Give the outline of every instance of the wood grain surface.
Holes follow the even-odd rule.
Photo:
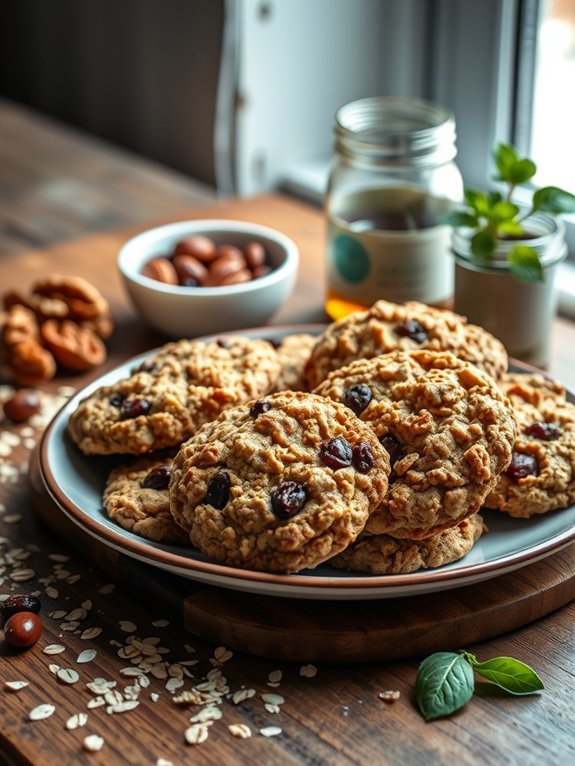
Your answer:
[[[527,698],[510,698],[481,683],[467,705],[454,716],[425,724],[414,705],[413,692],[419,657],[358,663],[330,662],[320,654],[314,664],[317,674],[298,661],[274,660],[237,652],[230,656],[218,648],[233,637],[234,625],[212,593],[201,614],[209,613],[214,637],[209,641],[194,637],[194,612],[188,612],[188,631],[182,627],[177,595],[170,599],[160,579],[142,580],[138,589],[123,586],[126,576],[133,585],[132,562],[120,566],[115,588],[106,570],[115,564],[113,551],[99,553],[96,564],[76,545],[57,535],[33,513],[33,494],[27,479],[27,464],[40,430],[0,422],[0,576],[2,592],[38,593],[42,601],[43,635],[34,647],[19,653],[2,644],[0,652],[0,763],[7,766],[150,765],[186,763],[273,766],[373,766],[380,763],[401,766],[487,765],[550,766],[575,763],[575,710],[572,702],[575,677],[575,605],[574,601],[524,626],[478,643],[472,634],[465,648],[483,659],[508,654],[532,665],[544,679],[545,691]],[[113,265],[117,249],[134,227],[129,230],[91,233],[83,239],[6,253],[0,260],[1,288],[23,286],[47,271],[80,274],[94,282],[110,299],[118,324],[107,365],[112,367],[138,351],[158,345],[159,338],[149,333],[131,310]],[[251,220],[279,228],[297,242],[303,259],[294,297],[273,320],[278,323],[322,321],[324,221],[320,211],[274,194],[260,198],[174,212],[174,217],[202,217],[209,214]],[[97,678],[108,679],[122,692],[134,682],[121,671],[134,665],[128,655],[135,636],[161,648],[155,674],[148,672],[135,710],[108,714],[108,703],[94,708],[87,706],[96,695],[86,684]],[[207,727],[208,737],[202,744],[188,745],[184,734],[203,705],[177,706],[161,672],[183,674],[185,691],[213,677],[216,670],[226,679],[217,707],[223,716]],[[506,615],[490,616],[487,604],[506,602],[511,610],[524,607],[515,597],[517,586],[504,577],[484,582],[471,602],[463,589],[449,595],[459,603],[446,615],[454,637],[459,615],[477,608],[499,634]],[[551,372],[575,389],[575,325],[558,319]],[[558,592],[569,583],[556,604],[574,598],[572,548],[546,561],[543,569],[554,567]],[[403,613],[401,603],[377,602],[381,630],[394,630]],[[421,599],[421,613],[428,618],[427,628],[418,627],[408,641],[424,643],[435,630],[445,630]],[[244,609],[261,620],[261,610],[275,610],[268,600],[236,600],[236,614],[245,622]],[[517,572],[529,591],[545,576],[538,564]],[[364,604],[335,606],[342,624],[356,622]],[[46,390],[53,393],[64,383],[78,388],[103,370],[88,375],[55,380]],[[41,702],[54,704],[54,714],[45,720],[29,721],[29,711]],[[49,665],[76,669],[80,678],[72,685],[59,680]],[[93,733],[106,740],[100,752],[86,752],[82,740]],[[275,626],[272,637],[280,647],[291,639],[289,623]],[[89,714],[85,727],[67,730],[66,721],[79,711]],[[250,728],[250,739],[234,738],[228,726],[242,723]],[[393,704],[385,704],[378,695],[385,690],[398,690],[401,697]],[[17,693],[6,690],[5,681],[25,680],[30,684]],[[64,645],[64,653],[50,656],[43,652],[51,643]],[[367,626],[361,642],[377,644],[379,637]],[[262,694],[282,695],[276,713]],[[76,662],[86,648],[97,652],[89,663]],[[313,604],[305,604],[310,624],[318,625]],[[259,733],[272,725],[282,730],[269,738]],[[43,243],[51,239],[48,225],[43,226]],[[188,596],[200,599],[204,590],[201,586]],[[541,598],[558,598],[552,587]],[[170,220],[170,213],[159,213],[157,219]],[[532,600],[524,612],[539,608]],[[0,387],[2,398],[10,390]]]

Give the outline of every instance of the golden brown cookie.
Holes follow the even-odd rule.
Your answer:
[[[516,518],[527,518],[571,505],[575,502],[575,405],[567,400],[564,388],[557,382],[539,375],[514,373],[506,376],[500,381],[500,387],[510,398],[519,426],[511,463],[485,501],[487,507],[501,510]]]
[[[280,370],[277,354],[269,343],[262,340],[234,336],[210,342],[184,340],[168,344],[146,360],[128,377],[108,386],[100,387],[81,402],[70,418],[68,428],[71,439],[85,454],[109,454],[118,453],[141,454],[180,444],[204,423],[213,419],[223,410],[268,392],[276,383]]]
[[[334,372],[316,389],[316,393],[346,405],[371,427],[390,454],[391,470],[389,490],[383,502],[371,515],[365,533],[384,534],[415,540],[435,535],[478,511],[488,493],[497,483],[499,475],[509,464],[516,431],[515,421],[509,402],[489,375],[448,352],[416,350],[394,352],[369,359],[362,359]]]
[[[357,359],[368,358],[395,350],[429,349],[436,351],[450,351],[460,358],[477,366],[497,378],[507,369],[508,359],[504,346],[488,332],[476,326],[468,324],[466,319],[450,311],[433,308],[417,302],[411,302],[401,305],[379,300],[367,311],[354,313],[330,325],[316,341],[305,369],[305,375],[310,391],[324,380],[330,372],[345,366]]]
[[[275,389],[279,391],[286,390],[306,390],[306,385],[304,377],[304,369],[310,355],[311,350],[316,341],[316,337],[308,333],[297,333],[283,337],[277,349],[281,370]]]
[[[168,487],[172,469],[172,458],[144,458],[127,465],[116,468],[110,474],[106,484],[103,496],[103,505],[109,517],[125,529],[150,540],[163,543],[189,543],[188,535],[176,524],[170,511]]]
[[[343,405],[311,394],[287,391],[273,394],[229,411],[205,426],[182,446],[176,456],[170,486],[170,501],[173,515],[181,526],[189,528],[192,543],[213,560],[226,565],[275,572],[294,572],[317,565],[344,549],[363,529],[370,513],[383,500],[387,487],[390,460],[372,430]]]
[[[407,574],[422,569],[436,568],[460,559],[469,552],[484,530],[483,520],[479,514],[474,514],[455,526],[445,530],[434,536],[423,540],[398,539],[387,535],[362,536],[341,553],[328,562],[336,568],[378,575],[388,575]]]

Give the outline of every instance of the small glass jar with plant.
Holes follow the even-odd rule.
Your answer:
[[[494,180],[505,185],[505,191],[481,191],[467,188],[464,193],[465,209],[452,211],[445,220],[454,228],[453,249],[456,265],[455,272],[454,309],[499,337],[513,357],[537,366],[545,366],[548,362],[552,321],[556,311],[556,293],[554,283],[558,264],[566,257],[567,252],[561,215],[575,212],[575,195],[556,186],[545,186],[530,192],[530,203],[519,205],[513,199],[517,187],[529,185],[536,173],[536,164],[529,158],[521,157],[515,148],[508,144],[498,144],[493,153],[496,170]]]

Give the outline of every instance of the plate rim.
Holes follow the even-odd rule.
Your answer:
[[[143,360],[159,350],[160,346],[125,360],[88,383],[76,392],[53,417],[41,436],[38,453],[40,474],[44,487],[59,509],[86,533],[128,555],[160,568],[182,572],[181,576],[194,579],[194,571],[203,576],[230,579],[242,590],[241,583],[258,584],[264,589],[287,588],[286,596],[305,596],[307,591],[321,591],[328,598],[333,590],[340,595],[347,592],[351,598],[360,591],[377,592],[382,599],[403,590],[407,596],[411,590],[429,587],[429,591],[462,587],[469,581],[478,581],[501,575],[535,562],[562,549],[575,539],[575,525],[556,534],[549,539],[488,561],[477,562],[450,569],[442,567],[395,575],[370,575],[364,574],[332,575],[278,574],[234,567],[195,559],[160,548],[151,540],[130,538],[124,528],[112,529],[87,512],[65,495],[50,465],[48,454],[51,440],[61,424],[65,435],[66,427],[61,422],[79,401],[101,385],[108,377],[112,379],[127,367]],[[319,323],[306,323],[249,328],[203,336],[193,339],[203,341],[224,336],[260,337],[320,331],[328,325]],[[536,369],[520,363],[516,365],[532,372]]]

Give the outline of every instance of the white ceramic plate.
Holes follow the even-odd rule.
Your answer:
[[[523,567],[558,551],[575,539],[575,506],[527,520],[513,519],[504,514],[488,511],[483,514],[489,530],[466,556],[458,561],[440,568],[393,576],[368,576],[336,570],[327,564],[292,575],[279,575],[227,567],[212,563],[195,549],[154,543],[129,532],[108,519],[102,507],[101,498],[107,476],[112,467],[126,461],[125,457],[85,457],[69,440],[66,430],[69,415],[77,407],[79,400],[101,385],[107,385],[127,375],[133,367],[153,352],[149,352],[129,361],[94,381],[70,400],[51,422],[42,439],[40,453],[40,470],[46,488],[58,507],[87,533],[106,545],[148,564],[194,580],[237,590],[284,597],[331,600],[382,599],[430,593],[480,582]],[[318,332],[318,325],[250,330],[242,333],[254,337],[280,337],[293,332]]]

